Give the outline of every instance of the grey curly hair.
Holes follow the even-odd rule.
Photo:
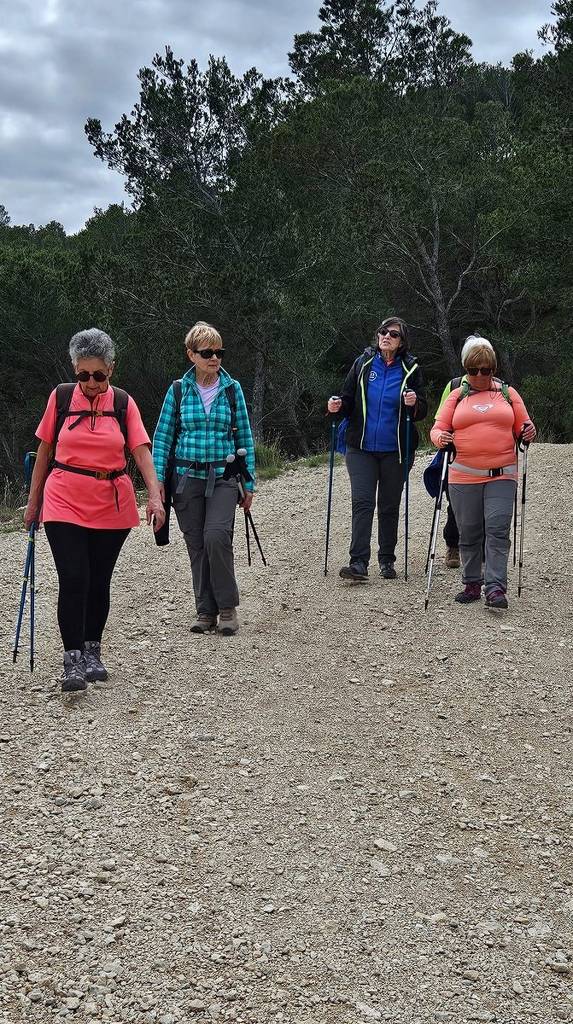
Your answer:
[[[110,336],[98,328],[90,328],[77,333],[71,338],[69,346],[69,353],[73,366],[81,359],[100,358],[109,368],[115,360],[115,346]]]

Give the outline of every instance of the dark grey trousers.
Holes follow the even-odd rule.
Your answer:
[[[213,496],[205,498],[206,480],[188,477],[182,493],[173,495],[173,506],[189,552],[197,613],[216,617],[218,610],[239,606],[239,596],[235,575],[232,543],[235,512],[237,505],[237,483],[235,479],[228,481],[217,478]]]
[[[510,529],[517,483],[511,480],[488,479],[482,484],[449,484],[449,493],[460,535],[459,549],[462,566],[462,583],[483,583],[482,566],[482,549],[485,527],[485,590],[487,594],[496,589],[507,590],[507,566],[510,547]]]
[[[399,461],[398,452],[372,453],[349,447],[346,454],[346,463],[350,479],[352,504],[352,535],[350,549],[350,563],[359,561],[368,565],[371,552],[371,537],[374,512],[377,504],[378,514],[378,558],[380,562],[394,562],[398,530],[399,511],[404,479],[404,467]]]

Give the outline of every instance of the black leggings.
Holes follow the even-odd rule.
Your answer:
[[[82,650],[85,640],[100,642],[108,616],[110,604],[110,582],[119,553],[129,533],[129,529],[94,529],[63,522],[46,522],[43,526],[52,551],[59,579],[58,622],[65,650]]]

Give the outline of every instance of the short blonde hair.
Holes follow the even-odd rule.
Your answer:
[[[211,325],[203,321],[199,321],[191,328],[185,338],[185,346],[187,350],[198,351],[202,346],[213,347],[214,344],[222,347],[222,338],[218,331]]]
[[[474,367],[488,367],[494,374],[497,368],[497,360],[495,352],[490,342],[485,339],[476,339],[475,343],[471,345],[464,354],[463,367],[467,371],[469,366]]]

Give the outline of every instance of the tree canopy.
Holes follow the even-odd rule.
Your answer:
[[[117,381],[133,393],[151,430],[167,384],[185,369],[182,337],[197,318],[213,322],[224,334],[229,370],[244,382],[257,438],[277,437],[287,453],[323,445],[325,396],[339,388],[341,378],[382,317],[396,311],[412,325],[415,349],[435,397],[458,368],[461,343],[470,332],[480,332],[496,345],[505,377],[521,388],[546,439],[573,439],[573,414],[566,403],[554,401],[561,380],[572,371],[573,0],[553,3],[551,24],[539,28],[547,49],[540,58],[518,53],[510,69],[473,62],[469,37],[454,29],[433,0],[422,5],[409,0],[326,0],[319,10],[319,31],[296,34],[290,56],[292,79],[266,79],[255,69],[235,77],[224,57],[211,57],[205,69],[167,48],[139,72],[140,100],[109,129],[89,118],[85,131],[96,158],[123,174],[133,208],[115,205],[96,211],[83,230],[70,238],[59,224],[17,226],[0,204],[0,314],[2,433],[0,472],[14,479],[50,388],[69,375],[66,344],[74,331],[95,324],[111,332],[120,352]]]

